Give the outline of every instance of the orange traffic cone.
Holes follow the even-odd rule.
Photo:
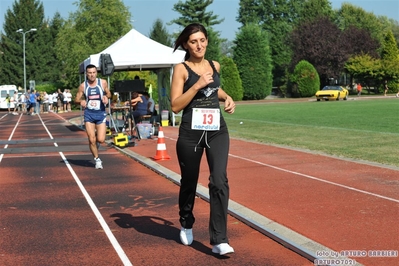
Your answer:
[[[165,144],[163,131],[161,126],[159,126],[158,135],[157,149],[156,154],[153,159],[156,160],[169,160],[170,158],[166,150],[166,144]]]

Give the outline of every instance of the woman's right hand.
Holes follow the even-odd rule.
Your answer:
[[[202,74],[200,78],[197,82],[197,85],[198,83],[200,89],[206,87],[206,86],[214,81],[213,78],[212,73],[210,72],[204,72],[206,73]]]

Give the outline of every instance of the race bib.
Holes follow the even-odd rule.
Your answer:
[[[88,109],[95,110],[100,110],[101,102],[100,100],[90,100],[87,106]]]
[[[191,129],[198,130],[214,131],[220,129],[220,109],[214,108],[193,108],[192,115],[192,124]]]

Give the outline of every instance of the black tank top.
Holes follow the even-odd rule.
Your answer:
[[[190,103],[184,108],[182,118],[182,122],[181,126],[191,128],[192,108],[220,108],[218,96],[218,90],[220,87],[220,76],[211,60],[208,61],[213,70],[213,74],[212,76],[214,81],[203,88],[199,90]],[[187,91],[190,88],[199,80],[200,76],[191,69],[187,64],[183,62],[183,66],[184,65],[188,72],[188,77],[184,84],[183,93]],[[220,118],[221,126],[225,125],[224,120],[221,115]]]

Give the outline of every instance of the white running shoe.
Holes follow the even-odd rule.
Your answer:
[[[234,253],[234,249],[227,243],[220,243],[222,244],[215,245],[213,246],[212,251],[214,253],[218,253],[220,255],[224,255],[230,253]]]
[[[182,227],[180,233],[180,239],[183,245],[191,245],[193,241],[193,234],[192,229],[187,229]]]
[[[98,159],[95,159],[95,169],[103,169],[102,162],[100,158],[96,158]]]

